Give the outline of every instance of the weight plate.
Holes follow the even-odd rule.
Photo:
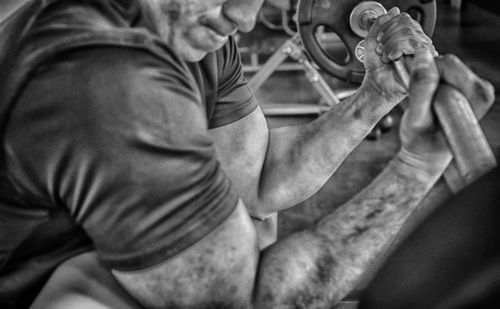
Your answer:
[[[350,14],[357,5],[364,1],[358,0],[299,0],[297,8],[298,16],[298,30],[305,49],[315,63],[326,72],[338,78],[352,83],[359,84],[363,80],[364,74],[364,64],[360,62],[356,56],[356,51],[360,51],[358,45],[363,38],[354,33],[350,24]],[[396,7],[405,12],[421,23],[424,32],[431,37],[434,30],[436,19],[436,4],[435,0],[380,0],[379,2],[387,10]],[[341,59],[335,58],[327,53],[318,41],[316,37],[316,32],[320,26],[323,26],[337,35],[341,41],[345,48],[347,55],[346,59]]]

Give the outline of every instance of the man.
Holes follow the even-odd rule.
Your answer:
[[[455,86],[483,111],[492,104],[492,86],[475,75],[456,58],[446,57],[434,63],[432,44],[414,21],[394,8],[376,21],[367,40],[366,77],[358,92],[309,125],[268,130],[261,110],[243,78],[237,50],[231,35],[237,31],[246,32],[252,29],[262,0],[153,0],[35,1],[25,22],[8,35],[16,38],[4,54],[7,85],[2,100],[4,131],[1,232],[2,258],[0,297],[7,307],[26,306],[38,295],[33,308],[151,307],[156,308],[328,308],[344,296],[356,283],[365,269],[377,258],[446,167],[452,157],[434,123],[429,105],[441,79]],[[409,108],[401,127],[402,150],[366,190],[311,228],[273,244],[261,252],[252,217],[265,226],[277,211],[293,206],[315,193],[379,120],[409,94],[396,77],[390,62],[404,54],[411,55],[418,51],[412,71]],[[262,237],[260,248],[270,244],[269,237]],[[78,254],[96,249],[96,254]]]

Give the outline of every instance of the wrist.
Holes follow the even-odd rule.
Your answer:
[[[365,79],[360,87],[358,91],[362,95],[367,97],[371,102],[376,103],[373,105],[379,106],[388,107],[390,110],[404,99],[401,95],[397,95],[394,93],[389,93],[385,90],[380,87],[372,78],[370,80],[365,77]]]
[[[387,99],[382,93],[379,89],[369,83],[363,83],[358,89],[355,94],[351,98],[353,103],[359,103],[360,107],[362,107],[369,119],[373,116],[378,119],[389,113],[400,101],[392,101]]]
[[[367,71],[364,79],[360,88],[363,88],[373,99],[393,104],[393,106],[399,103],[407,97],[408,91],[403,87],[394,81],[392,77],[388,75],[378,76],[377,77],[376,73]]]
[[[365,78],[362,83],[358,89],[358,93],[365,95],[370,98],[374,101],[379,102],[384,102],[386,101],[384,91],[373,82],[373,80],[369,79]]]

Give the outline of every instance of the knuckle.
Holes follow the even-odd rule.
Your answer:
[[[401,33],[406,36],[411,37],[415,36],[416,32],[410,27],[406,27],[401,30]]]
[[[384,22],[380,27],[380,31],[384,32],[384,35],[386,35],[387,31],[388,33],[390,28],[391,30],[391,23],[389,22]]]
[[[386,24],[389,20],[390,19],[388,15],[381,15],[383,16],[378,17],[375,22],[376,25],[380,27]]]
[[[423,39],[424,40],[427,42],[432,42],[432,39],[429,37],[427,35],[422,29],[417,29],[415,30]]]
[[[464,72],[467,74],[464,74],[464,82],[466,85],[476,83],[480,83],[476,75],[471,72]]]
[[[406,27],[402,29],[401,28],[400,35],[407,37],[410,40],[414,42],[419,42],[429,44],[429,40],[425,34],[421,31],[412,27]]]
[[[425,42],[417,41],[414,41],[410,42],[411,47],[415,50],[420,49],[424,49],[428,47],[429,45]]]
[[[432,39],[430,38],[425,34],[423,34],[423,35],[425,39],[425,43],[429,46],[431,46],[434,51],[435,49]]]
[[[489,95],[492,101],[496,100],[495,99],[495,88],[493,84],[491,82],[485,81],[487,90],[487,92]]]
[[[411,21],[410,21],[412,25],[416,28],[421,29],[421,24],[417,21],[415,19],[411,18]]]
[[[446,54],[439,59],[440,64],[440,68],[445,76],[452,77],[458,81],[465,81],[470,82],[471,78],[475,78],[474,72],[464,63],[460,59],[460,58],[453,54]]]
[[[412,75],[411,76],[413,81],[420,84],[433,84],[438,82],[439,80],[439,74],[433,70],[432,70],[427,67],[420,67],[422,68],[417,68],[412,71]]]
[[[444,64],[447,66],[454,67],[458,65],[461,65],[461,61],[460,60],[456,55],[452,54],[445,54],[443,57]]]
[[[401,52],[402,50],[403,54],[408,55],[413,54],[415,50],[415,48],[407,46],[402,48],[401,47]]]
[[[407,22],[411,22],[411,20],[413,20],[410,15],[406,12],[401,12],[403,13],[399,13],[401,14],[399,15],[402,20]]]
[[[474,90],[476,94],[477,97],[482,101],[489,105],[493,104],[495,100],[495,90],[493,85],[489,82],[485,80],[478,78],[474,84]]]

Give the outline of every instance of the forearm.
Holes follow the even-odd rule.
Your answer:
[[[227,220],[202,240],[179,255],[147,270],[129,273],[114,271],[115,276],[130,293],[145,306],[154,308],[173,307],[208,308],[216,307],[254,308],[330,308],[337,302],[353,287],[370,264],[391,243],[405,220],[409,216],[432,186],[450,159],[450,155],[427,162],[437,162],[435,166],[412,162],[411,157],[398,155],[372,184],[347,203],[309,229],[292,235],[274,244],[259,254],[254,230],[244,206],[241,202]]]
[[[288,208],[301,202],[311,196],[323,186],[346,158],[371,130],[377,122],[397,104],[382,100],[379,96],[360,89],[357,93],[337,105],[317,119],[305,125],[290,127],[284,127],[271,130],[265,159],[259,183],[259,204],[268,213]]]
[[[435,160],[440,164],[426,167],[416,165],[412,167],[412,159],[399,154],[378,177],[363,191],[312,228],[284,239],[264,251],[260,263],[260,269],[256,287],[257,291],[256,303],[258,308],[285,308],[304,303],[304,307],[327,308],[341,299],[352,289],[369,266],[393,240],[403,224],[439,177],[450,158],[441,156]]]

